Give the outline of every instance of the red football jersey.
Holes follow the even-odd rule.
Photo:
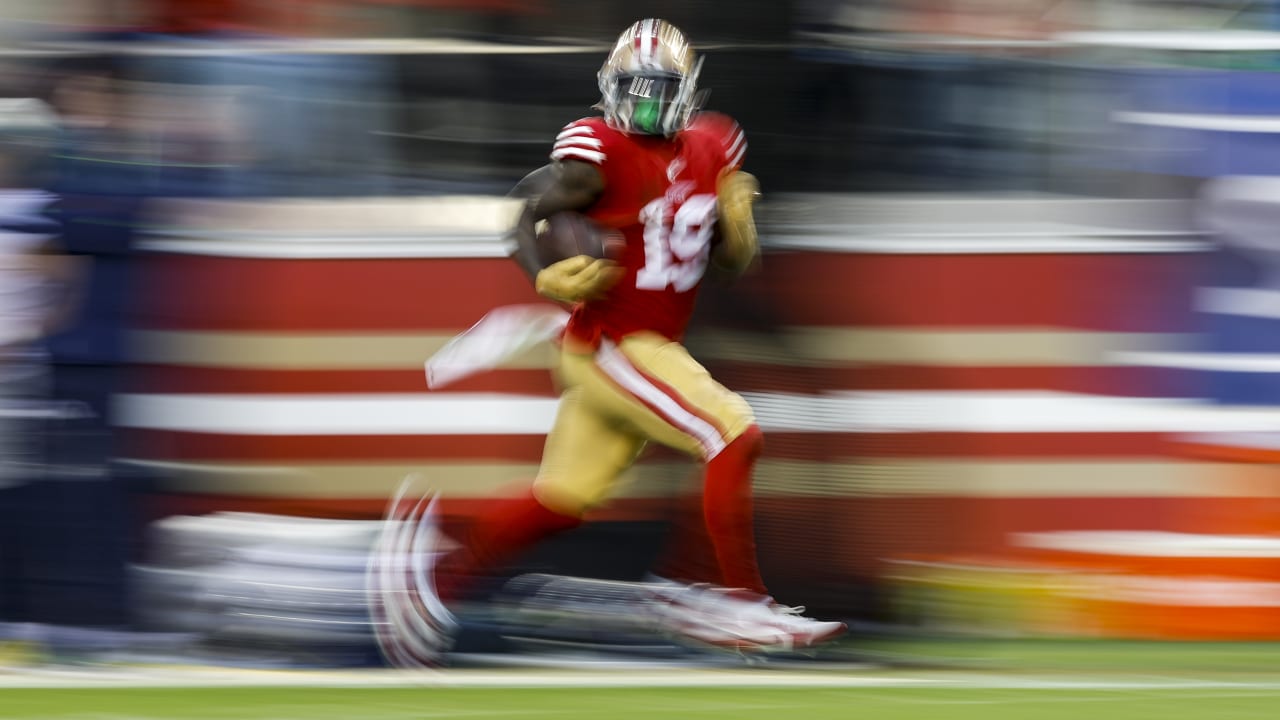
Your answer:
[[[598,165],[604,177],[605,190],[585,214],[603,226],[617,230],[625,238],[625,248],[617,259],[626,274],[603,298],[578,304],[567,327],[571,334],[594,345],[603,335],[616,341],[636,331],[652,331],[674,340],[681,340],[694,308],[695,299],[709,259],[717,217],[716,184],[722,170],[740,167],[746,150],[746,140],[736,121],[716,113],[698,113],[687,128],[671,138],[626,133],[609,126],[602,117],[587,118],[570,123],[558,135],[550,157],[555,160],[573,159]]]

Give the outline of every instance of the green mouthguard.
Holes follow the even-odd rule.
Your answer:
[[[657,133],[659,126],[661,113],[660,108],[660,102],[650,99],[636,101],[632,119],[633,125],[642,132],[649,133]]]

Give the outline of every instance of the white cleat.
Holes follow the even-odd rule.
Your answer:
[[[842,635],[848,627],[842,622],[816,620],[802,616],[804,609],[780,605],[771,598],[746,591],[706,585],[663,584],[654,586],[652,607],[660,627],[680,638],[719,648],[747,652],[788,652],[808,649]]]
[[[429,493],[415,501],[408,499],[415,478],[411,475],[402,484],[388,507],[380,536],[371,553],[367,575],[371,614],[375,637],[384,656],[391,665],[408,668],[436,667],[441,664],[458,628],[457,622],[435,593],[434,568],[440,554],[438,548],[441,538],[437,525],[436,497]]]

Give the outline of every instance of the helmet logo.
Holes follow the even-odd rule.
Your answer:
[[[639,62],[643,67],[658,66],[659,62],[658,58],[660,41],[659,36],[659,21],[655,19],[646,19],[639,23],[634,43]]]

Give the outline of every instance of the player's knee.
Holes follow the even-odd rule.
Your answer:
[[[732,394],[730,400],[724,403],[720,413],[721,425],[724,429],[723,436],[726,444],[738,442],[740,438],[746,438],[741,441],[743,445],[759,444],[763,442],[763,435],[758,425],[752,409],[745,399],[736,394]]]
[[[757,424],[753,409],[742,396],[725,390],[721,396],[714,413],[723,429],[723,435],[726,442],[731,442],[735,440]]]
[[[533,492],[536,499],[544,506],[555,513],[572,517],[582,517],[588,511],[603,501],[602,492],[588,488],[575,486],[569,483],[553,481],[541,478],[534,483]]]

